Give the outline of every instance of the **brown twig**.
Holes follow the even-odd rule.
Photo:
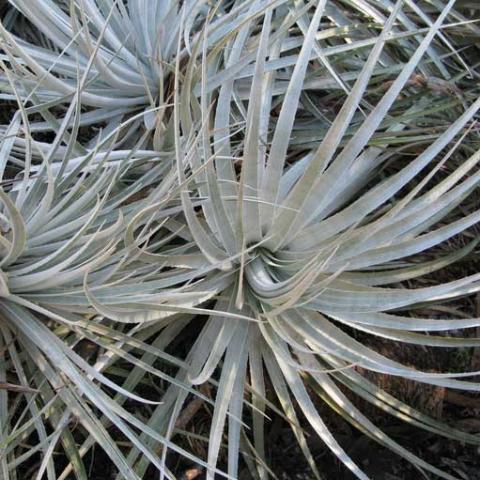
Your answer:
[[[175,429],[176,428],[181,430],[184,429],[200,409],[203,405],[203,399],[199,397],[195,397],[183,410],[179,416],[175,425]],[[209,393],[209,386],[203,386],[199,389],[202,393],[207,394]]]
[[[480,409],[480,398],[474,398],[466,396],[457,392],[451,391],[446,391],[445,396],[445,400],[447,402],[461,407],[468,408]]]

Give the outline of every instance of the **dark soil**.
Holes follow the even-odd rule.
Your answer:
[[[480,448],[444,438],[418,429],[379,414],[375,417],[371,410],[368,414],[383,431],[411,452],[436,467],[460,480],[480,480]],[[373,480],[419,480],[440,478],[428,472],[420,472],[407,461],[359,433],[330,412],[326,406],[318,405],[321,414],[341,445],[363,471]],[[273,417],[272,421],[267,427],[268,450],[267,451],[268,463],[279,480],[314,480],[315,478],[305,460],[288,424],[278,417]],[[465,407],[449,402],[448,395],[442,402],[442,420],[456,427],[472,433],[480,432],[480,398],[473,396],[468,397],[462,393],[452,398],[455,403],[464,402],[473,406]],[[311,452],[324,479],[355,480],[355,476],[335,458],[311,429],[305,426]],[[188,463],[173,454],[168,465],[179,480],[205,480],[205,474],[199,466]],[[87,460],[86,465],[91,464],[89,480],[112,480],[116,474],[102,452],[97,448],[91,463]],[[207,420],[207,411],[199,411],[189,429],[197,429],[196,420],[201,424]],[[239,480],[249,480],[253,478],[245,464],[241,465]],[[144,478],[148,480],[158,479],[158,474],[153,467]]]

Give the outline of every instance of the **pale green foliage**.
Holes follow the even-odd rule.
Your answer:
[[[2,132],[1,169],[8,186],[2,191],[1,378],[13,371],[20,386],[38,389],[19,394],[27,403],[15,402],[8,391],[0,391],[2,473],[7,480],[28,456],[16,456],[20,442],[36,430],[47,479],[65,478],[72,468],[78,478],[89,478],[81,458],[99,443],[119,469],[119,478],[143,478],[152,462],[166,478],[174,478],[165,465],[172,450],[207,467],[208,480],[216,474],[237,478],[240,452],[256,478],[266,479],[270,474],[265,455],[265,416],[274,410],[288,419],[315,476],[320,477],[299,420],[299,411],[330,450],[360,479],[369,478],[350,458],[326,426],[311,397],[314,392],[353,426],[422,469],[447,479],[456,478],[417,457],[377,428],[344,394],[346,388],[390,414],[425,430],[475,445],[480,438],[449,427],[403,404],[363,377],[355,367],[441,386],[479,392],[480,384],[467,380],[473,373],[433,373],[405,366],[362,343],[352,331],[421,346],[446,347],[478,346],[479,339],[435,334],[480,326],[479,318],[418,318],[412,311],[419,305],[441,302],[480,291],[480,274],[415,288],[405,282],[427,275],[473,253],[477,242],[426,261],[422,254],[465,231],[480,220],[478,207],[460,217],[453,214],[480,184],[477,118],[480,102],[477,91],[456,87],[477,77],[474,65],[468,66],[450,30],[478,38],[479,29],[454,8],[454,2],[296,0],[209,2],[78,0],[70,2],[10,0],[35,25],[36,42],[14,36],[24,22],[12,8],[2,27],[4,98],[17,100],[21,108]],[[207,459],[198,459],[172,442],[176,422],[189,395],[207,381],[215,390]],[[183,337],[187,325],[200,323],[199,314],[207,317],[185,358],[170,356],[166,348]],[[153,403],[139,394],[138,388],[147,371],[168,385]],[[101,348],[102,355],[91,365],[76,353],[75,346],[86,338]],[[60,442],[71,463],[63,473],[56,472],[52,452]],[[106,429],[112,424],[129,442],[128,454],[122,453]],[[84,428],[83,444],[78,446],[67,426],[75,416]],[[104,123],[107,127],[83,143],[78,127]],[[110,374],[118,361],[133,367],[123,382]],[[150,406],[147,418],[123,406],[126,400]],[[55,131],[53,142],[33,140],[33,132]],[[225,473],[216,471],[222,445],[227,447]],[[21,422],[12,422],[17,409],[22,409]],[[45,120],[29,120],[37,112]],[[47,434],[45,421],[54,429]]]
[[[44,451],[44,461],[37,477],[45,470],[48,478],[56,478],[52,454],[58,443],[62,444],[74,467],[77,478],[88,478],[75,441],[66,426],[74,419],[105,449],[125,478],[138,478],[128,467],[120,451],[105,428],[111,422],[148,455],[131,426],[142,428],[143,424],[122,408],[120,399],[131,399],[141,403],[158,404],[142,398],[103,375],[103,371],[120,355],[126,355],[132,327],[112,331],[101,323],[87,297],[85,288],[107,304],[119,304],[119,298],[114,291],[120,282],[122,289],[137,288],[144,278],[158,269],[144,269],[122,240],[126,225],[134,215],[138,204],[129,200],[140,190],[155,184],[161,196],[171,188],[173,175],[163,175],[168,169],[168,163],[161,163],[153,152],[140,150],[100,152],[94,149],[82,157],[68,158],[76,141],[73,137],[65,145],[67,157],[57,160],[59,143],[66,140],[61,128],[56,139],[48,148],[31,139],[25,122],[26,141],[17,141],[20,150],[25,149],[20,173],[12,181],[8,194],[0,191],[2,206],[2,279],[1,322],[3,355],[2,378],[10,371],[16,376],[15,383],[24,388],[26,404],[15,401],[10,409],[7,392],[2,392],[2,478],[10,478],[10,472],[35,453],[35,448],[17,458],[15,454],[17,446],[35,430],[40,441],[38,447]],[[106,348],[93,367],[78,354],[76,348],[83,339],[88,339]],[[5,136],[2,153],[6,160],[14,144]],[[43,158],[42,163],[32,165],[30,152],[35,152]],[[111,396],[102,391],[102,385],[117,393],[116,406]],[[165,374],[150,367],[151,374],[165,379]],[[12,122],[11,131],[21,125],[16,116]],[[44,423],[46,419],[54,431],[48,435]],[[103,414],[103,420],[92,409]],[[157,441],[163,440],[152,432]],[[136,358],[128,360],[135,365]]]

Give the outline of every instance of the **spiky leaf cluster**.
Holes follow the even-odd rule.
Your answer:
[[[152,464],[163,478],[176,478],[168,467],[170,456],[178,454],[206,468],[208,480],[220,475],[237,478],[242,454],[253,478],[267,479],[272,473],[267,461],[265,430],[271,412],[285,416],[315,477],[321,478],[302,426],[303,420],[358,479],[368,478],[331,433],[315,402],[317,396],[354,427],[424,470],[447,479],[457,478],[426,462],[380,431],[346,391],[417,427],[467,443],[478,444],[479,438],[441,423],[399,401],[363,376],[366,370],[437,386],[477,392],[480,384],[468,379],[476,372],[434,372],[403,364],[375,350],[367,339],[376,338],[423,347],[458,348],[478,346],[467,330],[480,325],[479,318],[431,318],[416,313],[417,307],[445,302],[480,291],[480,273],[435,282],[435,274],[457,261],[476,258],[476,240],[439,254],[440,248],[478,224],[480,212],[474,200],[480,179],[477,118],[480,105],[474,46],[463,40],[478,38],[473,8],[450,2],[261,0],[208,2],[83,0],[27,2],[11,0],[0,29],[2,45],[2,99],[19,104],[10,122],[1,128],[0,164],[3,183],[1,225],[1,380],[11,387],[0,390],[0,466],[4,478],[15,478],[17,470],[39,452],[41,460],[35,478],[89,478],[83,459],[100,444],[123,479],[147,478]],[[205,458],[189,452],[177,430],[189,401],[196,397],[212,408]],[[59,469],[53,455],[61,447],[69,462]],[[25,453],[22,442],[37,438],[37,446]],[[86,355],[84,345],[93,349],[94,357]]]

